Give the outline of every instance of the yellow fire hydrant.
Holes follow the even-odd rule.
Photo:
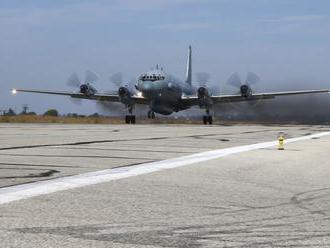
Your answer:
[[[284,142],[285,140],[283,135],[281,135],[283,134],[279,135],[278,139],[279,143],[278,146],[278,150],[284,150]]]

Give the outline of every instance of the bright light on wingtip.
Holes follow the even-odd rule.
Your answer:
[[[15,95],[17,94],[17,90],[16,89],[12,89],[12,94]]]
[[[144,96],[143,95],[142,92],[137,92],[137,96],[140,97]]]

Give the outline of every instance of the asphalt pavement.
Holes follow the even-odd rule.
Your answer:
[[[239,153],[173,168],[41,195],[0,205],[0,233],[1,247],[283,247],[330,247],[330,163],[329,158],[330,134],[286,144],[284,151],[280,151],[274,146]],[[287,139],[312,135],[330,131],[330,126],[308,126],[244,125],[222,126],[174,125],[70,125],[43,124],[0,124],[0,188],[6,190],[64,178],[107,170],[125,169],[189,156],[215,150],[238,147],[276,140],[282,131]]]

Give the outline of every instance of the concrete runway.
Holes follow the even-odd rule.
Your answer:
[[[330,247],[330,241],[330,135],[287,144],[284,152],[272,147],[239,153],[190,165],[93,185],[43,195],[0,205],[0,247],[280,247]],[[0,124],[0,189],[34,185],[30,183],[109,169],[128,168],[137,165],[181,157],[203,152],[276,140],[278,133],[283,130],[288,138],[298,137],[330,131],[330,126],[268,126],[236,125],[232,126],[138,125],[66,125]]]

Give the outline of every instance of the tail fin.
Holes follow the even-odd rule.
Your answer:
[[[192,84],[192,50],[191,46],[189,46],[188,55],[187,65],[186,78],[186,83],[190,85]]]

